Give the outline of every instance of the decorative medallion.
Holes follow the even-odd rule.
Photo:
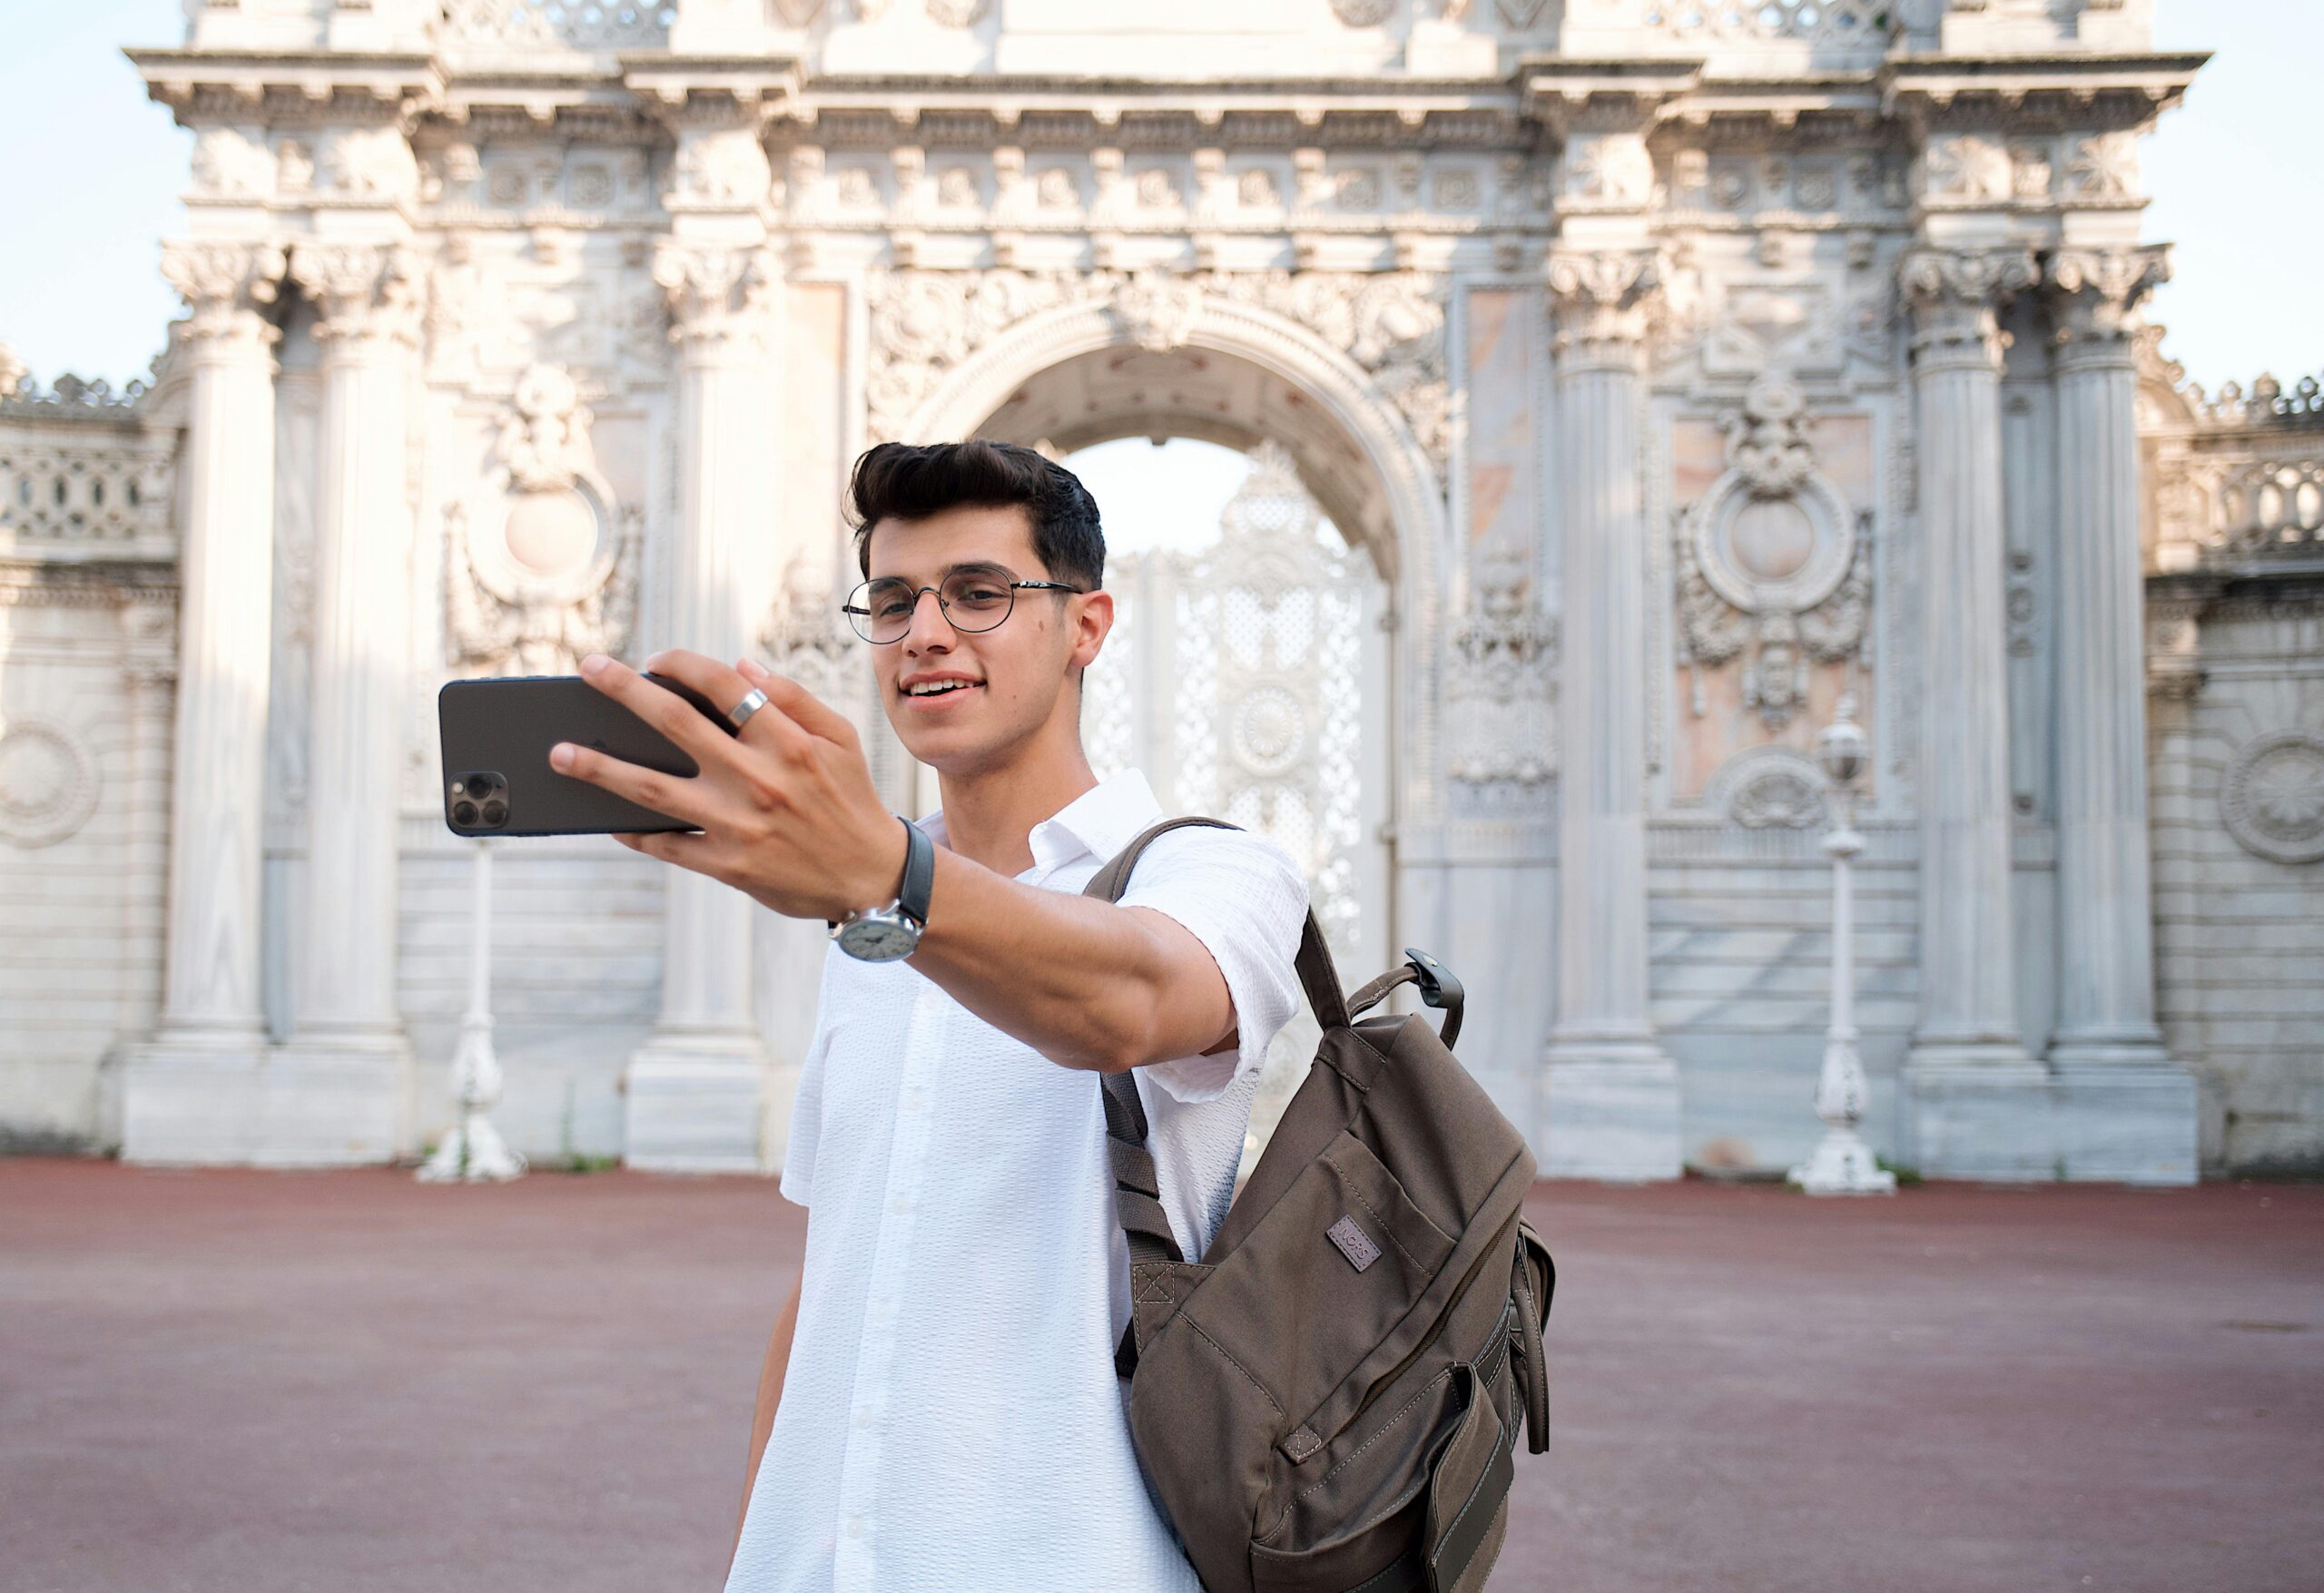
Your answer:
[[[1299,765],[1308,755],[1310,736],[1306,715],[1297,697],[1279,684],[1265,684],[1249,691],[1235,707],[1230,726],[1230,742],[1236,762],[1252,775],[1264,779],[1278,778]]]
[[[95,754],[79,736],[62,723],[38,718],[13,717],[0,723],[0,840],[27,850],[54,845],[74,836],[94,812],[100,792]]]
[[[1807,434],[1805,399],[1788,377],[1769,373],[1753,382],[1738,411],[1724,417],[1729,467],[1685,516],[1681,535],[1687,558],[1679,574],[1680,664],[1717,665],[1744,654],[1743,698],[1771,729],[1780,729],[1806,703],[1808,661],[1835,662],[1854,654],[1862,644],[1869,611],[1868,542],[1841,492],[1818,472]]]
[[[2260,736],[2243,744],[2231,760],[2221,783],[2221,804],[2224,823],[2237,842],[2252,854],[2280,863],[2303,864],[2324,859],[2324,734],[2297,731]]]

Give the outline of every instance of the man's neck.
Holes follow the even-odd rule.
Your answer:
[[[1010,761],[959,775],[939,771],[940,794],[950,851],[1013,878],[1033,864],[1029,831],[1098,784],[1078,740],[1077,726],[1060,739],[1040,738]]]

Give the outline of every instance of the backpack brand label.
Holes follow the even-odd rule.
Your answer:
[[[1327,1229],[1326,1235],[1358,1273],[1362,1273],[1380,1256],[1379,1249],[1349,1215],[1344,1215]]]

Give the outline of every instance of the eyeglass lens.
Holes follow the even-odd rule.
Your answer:
[[[1009,616],[1015,593],[1006,577],[991,572],[962,571],[949,575],[938,589],[939,600],[947,621],[956,629],[969,633],[990,629]],[[850,615],[859,632],[872,642],[883,644],[901,640],[910,630],[920,591],[908,583],[896,578],[881,578],[863,584],[852,606],[864,612]]]

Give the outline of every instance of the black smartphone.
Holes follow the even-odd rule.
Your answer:
[[[697,828],[551,768],[548,752],[559,742],[570,742],[664,773],[691,778],[700,771],[694,759],[621,703],[576,675],[455,679],[438,692],[438,717],[445,821],[457,835],[478,837],[532,836],[694,831]],[[694,690],[671,678],[647,673],[644,678],[689,701],[708,721],[731,736],[737,733],[724,714]]]

